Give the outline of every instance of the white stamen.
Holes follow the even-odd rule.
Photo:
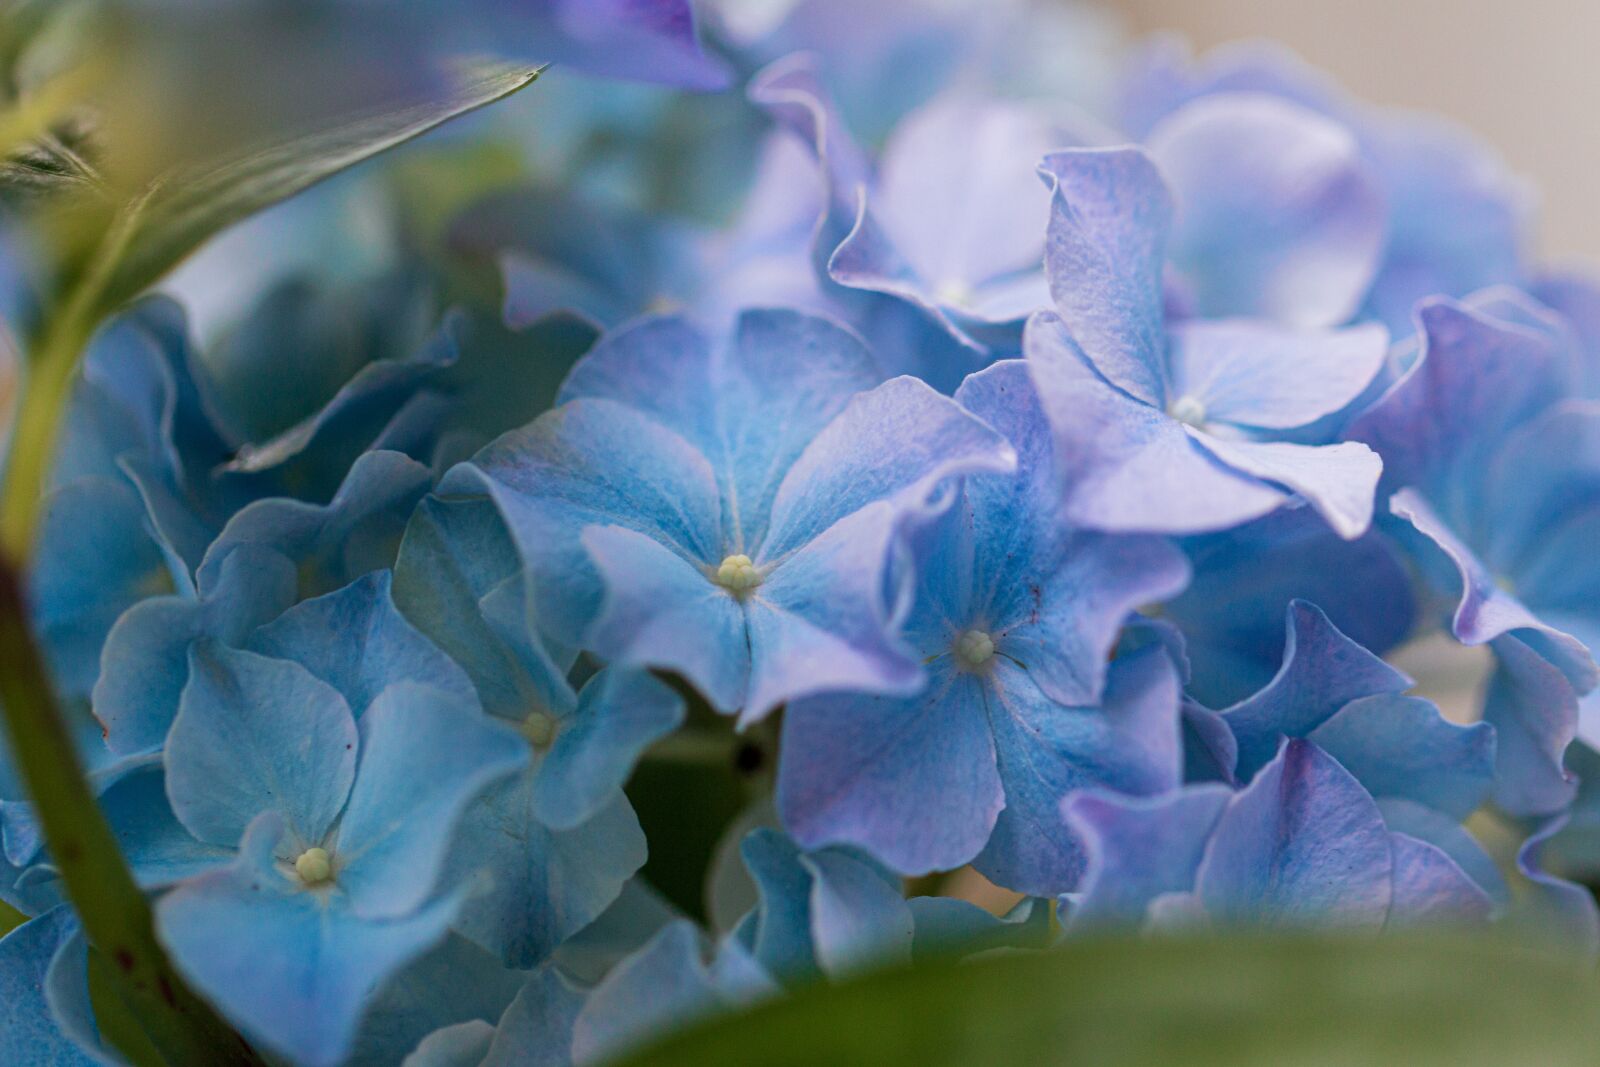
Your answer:
[[[761,584],[762,577],[749,556],[744,554],[734,554],[725,558],[718,567],[715,576],[715,581],[737,596]]]
[[[952,278],[943,282],[936,288],[935,299],[939,304],[960,309],[969,309],[976,296],[973,287],[964,280]]]
[[[1177,421],[1198,428],[1205,424],[1207,417],[1206,405],[1198,398],[1189,394],[1184,394],[1171,403],[1168,408],[1168,414]]]
[[[295,871],[305,885],[314,886],[328,882],[333,876],[332,860],[328,852],[320,847],[313,847],[306,850],[297,857],[294,863]]]

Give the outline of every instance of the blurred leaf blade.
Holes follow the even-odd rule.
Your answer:
[[[767,1067],[818,1064],[935,1067],[973,1067],[996,1063],[1117,1067],[1165,1063],[1310,1067],[1374,1063],[1463,1067],[1532,1063],[1549,1066],[1593,1063],[1600,1040],[1600,988],[1591,972],[1499,939],[1446,935],[1383,938],[1237,935],[1232,937],[1088,940],[1043,953],[998,955],[962,964],[945,963],[881,973],[838,985],[818,986],[675,1036],[625,1061],[626,1067],[715,1067],[760,1061]]]
[[[478,64],[464,67],[449,92],[439,96],[351,118],[323,129],[203,166],[192,167],[160,179],[144,205],[137,226],[106,279],[98,301],[106,310],[131,300],[221,230],[346,169],[422,135],[452,119],[509,96],[534,82],[543,68],[500,64]]]

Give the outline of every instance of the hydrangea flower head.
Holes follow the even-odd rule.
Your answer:
[[[901,377],[881,384],[869,353],[854,336],[827,321],[791,312],[745,313],[729,336],[713,342],[681,318],[648,319],[612,334],[572,371],[556,411],[492,444],[440,484],[443,495],[488,494],[497,504],[527,565],[546,630],[618,662],[682,672],[718,709],[754,722],[783,701],[826,689],[907,690],[920,682],[919,665],[894,634],[909,573],[897,565],[906,523],[925,514],[945,480],[964,473],[1010,468],[1012,448],[995,431],[916,380]]]

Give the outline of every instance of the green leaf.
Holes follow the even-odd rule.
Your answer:
[[[136,297],[217,232],[364,160],[413,139],[447,121],[515,93],[536,79],[542,68],[481,63],[464,66],[449,92],[419,103],[353,118],[312,134],[299,136],[218,162],[161,178],[139,207],[137,221],[115,261],[106,272],[98,303],[109,309]]]
[[[887,972],[832,986],[819,986],[671,1038],[626,1062],[627,1067],[731,1067],[759,1062],[768,1067],[862,1064],[877,1067],[976,1067],[994,1064],[1135,1067],[1157,1064],[1298,1067],[1401,1063],[1414,1067],[1593,1064],[1600,1046],[1600,991],[1591,972],[1494,938],[1443,935],[1382,938],[1242,935],[1215,939],[1120,939],[1077,942],[1045,953],[1015,954]]]

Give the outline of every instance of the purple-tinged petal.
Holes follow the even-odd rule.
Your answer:
[[[1139,148],[1073,150],[1046,156],[1040,172],[1054,187],[1044,259],[1056,310],[1067,331],[1103,378],[1138,400],[1160,407],[1167,401],[1164,367],[1166,347],[1163,287],[1164,256],[1172,214],[1171,194],[1152,160]]]
[[[1183,322],[1172,327],[1172,393],[1200,401],[1209,421],[1270,430],[1291,430],[1343,409],[1362,394],[1382,368],[1388,353],[1388,331],[1372,323],[1340,330],[1303,330],[1246,320]]]
[[[1385,822],[1390,830],[1425,842],[1443,851],[1478,886],[1488,893],[1497,911],[1502,911],[1512,902],[1510,889],[1496,862],[1455,817],[1407,800],[1391,797],[1376,799]]]
[[[311,1067],[333,1067],[347,1056],[372,989],[444,937],[460,898],[445,898],[407,916],[390,921],[363,920],[317,894],[304,891],[277,869],[273,856],[282,832],[279,817],[266,813],[249,829],[236,865],[183,884],[157,904],[157,930],[180,972],[255,1044]]]
[[[1549,941],[1587,962],[1592,962],[1600,952],[1600,911],[1589,888],[1545,871],[1543,863],[1545,846],[1567,825],[1566,816],[1560,816],[1549,820],[1524,842],[1517,855],[1516,863],[1519,873],[1531,882],[1534,889],[1534,903],[1538,911],[1535,918],[1546,924]]]
[[[1466,645],[1481,645],[1512,634],[1550,660],[1580,692],[1588,692],[1600,678],[1600,667],[1580,640],[1544,622],[1503,586],[1474,553],[1435,512],[1427,500],[1409,488],[1396,493],[1390,502],[1391,513],[1406,521],[1449,558],[1461,585],[1460,599],[1452,620],[1452,634]]]
[[[1184,752],[1184,769],[1183,778],[1185,782],[1219,782],[1232,786],[1238,786],[1237,768],[1239,759],[1239,743],[1225,718],[1219,713],[1203,706],[1186,696],[1182,702],[1181,709]]]
[[[1075,887],[1087,862],[1081,844],[1060,816],[1061,797],[1081,788],[1105,788],[1132,795],[1158,794],[1178,787],[1183,773],[1178,711],[1179,685],[1173,665],[1162,649],[1150,648],[1115,662],[1109,674],[1103,700],[1098,707],[1064,707],[1050,700],[1032,682],[1028,672],[1007,662],[996,662],[983,689],[989,726],[992,731],[1006,803],[988,843],[973,865],[994,882],[1033,896],[1053,896]]]
[[[757,562],[768,563],[810,542],[839,520],[876,501],[888,501],[898,513],[915,519],[926,514],[937,489],[950,478],[981,473],[1009,473],[1017,462],[1013,448],[1003,437],[919,380],[901,376],[855,397],[806,447],[786,473],[774,497],[769,532]]]
[[[1112,648],[1129,613],[1142,605],[1161,602],[1182,591],[1189,571],[1180,551],[1164,539],[1074,532],[1061,522],[1059,508],[1062,480],[1057,474],[1054,442],[1024,361],[1008,359],[969,377],[956,394],[956,400],[1007,438],[1020,457],[1016,475],[970,477],[965,484],[964,513],[973,528],[969,538],[982,549],[974,554],[972,583],[979,614],[1003,654],[1024,663],[1037,686],[1060,704],[1083,706],[1098,702]]]
[[[179,821],[202,842],[237,847],[249,824],[264,812],[278,812],[297,850],[322,845],[349,796],[356,769],[358,736],[353,714],[338,692],[295,663],[202,643],[191,651],[187,683],[166,747],[167,791]]]
[[[1566,675],[1517,636],[1508,633],[1491,641],[1496,663],[1484,701],[1484,720],[1496,728],[1497,744],[1495,803],[1515,815],[1533,815],[1559,811],[1572,801],[1578,785],[1564,765],[1564,754],[1577,733],[1578,699]]]
[[[785,826],[803,847],[815,848],[830,844],[855,844],[905,875],[954,868],[974,858],[986,843],[1005,800],[986,714],[981,681],[974,675],[937,670],[923,693],[908,699],[846,695],[803,699],[789,706],[784,717],[777,801]]]
[[[1457,924],[1475,924],[1487,922],[1493,910],[1491,898],[1449,856],[1437,847],[1402,833],[1390,833],[1393,868],[1393,896],[1385,925],[1389,928],[1446,923]]]
[[[647,535],[619,526],[590,526],[583,531],[582,542],[606,586],[601,608],[588,632],[586,644],[613,664],[642,668],[656,667],[681,672],[717,709],[729,714],[745,705],[751,669],[752,644],[747,634],[746,607],[729,591],[707,574]]]
[[[1193,288],[1202,317],[1257,316],[1297,326],[1328,326],[1348,321],[1359,308],[1380,263],[1388,222],[1382,190],[1350,130],[1307,109],[1267,95],[1226,93],[1204,98],[1180,108],[1150,131],[1148,152],[1171,187],[1176,209],[1170,256]]]
[[[1386,486],[1416,487],[1433,494],[1458,492],[1456,482],[1474,478],[1506,432],[1560,399],[1567,385],[1565,355],[1549,332],[1510,322],[1456,301],[1439,298],[1423,302],[1415,312],[1425,345],[1416,361],[1370,410],[1356,419],[1346,431],[1345,438],[1370,444],[1384,459]]]
[[[1271,682],[1253,696],[1221,712],[1238,741],[1238,777],[1247,782],[1278,753],[1283,738],[1304,738],[1357,698],[1400,693],[1412,686],[1412,680],[1344,635],[1316,605],[1298,600],[1290,602],[1286,617],[1286,636],[1281,666]]]
[[[1211,915],[1220,920],[1267,922],[1275,924],[1324,923],[1382,925],[1391,905],[1392,865],[1388,832],[1370,795],[1336,761],[1309,742],[1291,739],[1250,785],[1230,800],[1208,845],[1196,877],[1196,891]]]
[[[1061,805],[1065,820],[1082,842],[1088,859],[1080,890],[1080,897],[1067,922],[1073,931],[1104,925],[1141,926],[1150,903],[1164,894],[1191,891],[1208,841],[1229,800],[1232,791],[1220,785],[1200,785],[1152,798],[1134,798],[1093,790],[1071,794]]]
[[[1024,348],[1043,408],[1056,434],[1059,469],[1067,480],[1064,517],[1080,527],[1113,531],[1175,533],[1225,529],[1261,516],[1289,503],[1290,495],[1249,475],[1234,470],[1202,449],[1178,420],[1108,384],[1087,365],[1059,319],[1045,312],[1030,319],[1024,335]]]
[[[337,881],[354,912],[366,918],[394,918],[413,912],[441,889],[441,875],[452,832],[469,804],[494,782],[513,774],[529,763],[528,745],[514,730],[482,715],[475,701],[408,681],[385,687],[360,721],[360,757],[333,851]]]
[[[1314,507],[1341,538],[1352,540],[1366,532],[1372,521],[1375,494],[1383,468],[1379,455],[1362,443],[1346,442],[1323,446],[1304,445],[1291,442],[1232,440],[1191,428],[1185,428],[1202,448],[1232,469],[1284,487]]]
[[[1465,726],[1445,720],[1436,706],[1426,700],[1389,694],[1366,697],[1353,701],[1305,735],[1347,769],[1376,798],[1405,798],[1464,820],[1484,802],[1493,784],[1497,737],[1493,726],[1481,722]]]

